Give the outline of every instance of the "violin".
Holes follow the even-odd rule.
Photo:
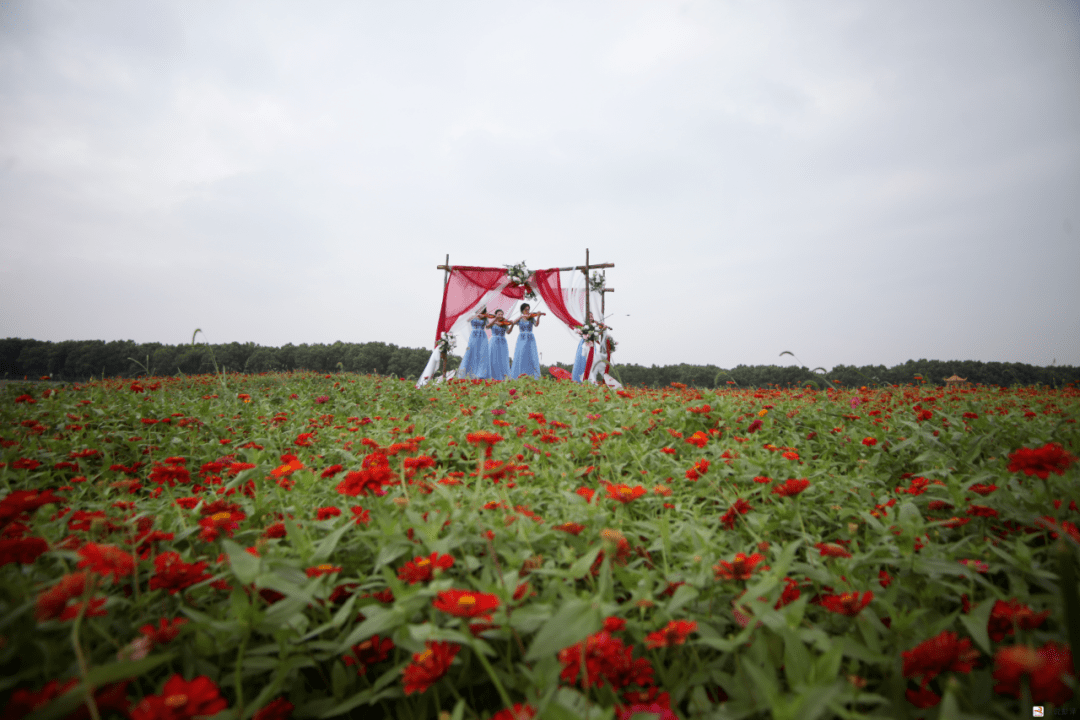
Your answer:
[[[495,320],[493,324],[502,326],[507,327],[513,326],[512,322],[504,318],[505,319],[499,319]]]
[[[532,319],[548,314],[544,312],[536,312],[534,313],[526,313],[521,316],[523,318],[531,321]]]

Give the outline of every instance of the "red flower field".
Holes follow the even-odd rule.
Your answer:
[[[456,382],[428,388],[378,377],[298,373],[114,380],[45,390],[26,382],[0,391],[0,704],[5,718],[309,718],[628,718],[639,712],[665,718],[998,718],[1029,714],[1031,702],[1055,711],[1077,698],[1074,658],[1080,634],[1077,560],[1080,554],[1079,392],[1074,388],[884,386],[853,389],[625,389],[619,392],[558,381]]]

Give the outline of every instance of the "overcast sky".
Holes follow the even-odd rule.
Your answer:
[[[0,6],[0,337],[189,342],[196,327],[206,342],[315,343],[384,341],[411,347],[432,347],[442,294],[441,263],[498,266],[524,261],[532,269],[593,262],[610,262],[609,323],[621,345],[615,361],[645,364],[793,364],[792,351],[808,366],[895,364],[918,358],[1080,364],[1080,6],[1072,0],[697,2],[203,2],[1,1]],[[537,330],[543,362],[571,361],[575,339],[551,318]]]

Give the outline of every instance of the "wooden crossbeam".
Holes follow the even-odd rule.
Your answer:
[[[615,267],[615,264],[611,263],[606,263],[602,264],[593,264],[588,266],[588,270],[610,268]],[[579,270],[586,271],[586,266],[572,266],[570,267],[561,267],[555,269],[563,272],[575,270]],[[454,266],[444,265],[437,265],[435,269],[452,270]]]

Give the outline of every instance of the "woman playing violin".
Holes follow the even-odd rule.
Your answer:
[[[502,380],[510,377],[509,351],[506,336],[513,328],[513,324],[504,318],[502,310],[496,310],[487,326],[491,331],[488,356],[489,368],[488,377],[497,380]]]
[[[537,346],[533,328],[539,326],[541,312],[530,313],[531,306],[527,303],[523,303],[520,307],[520,315],[515,321],[520,331],[515,348],[513,376],[518,377],[528,375],[539,379],[541,375]]]
[[[488,348],[488,341],[485,331],[486,306],[480,308],[469,321],[471,329],[467,349],[462,359],[458,374],[463,377],[487,378],[489,369]]]

